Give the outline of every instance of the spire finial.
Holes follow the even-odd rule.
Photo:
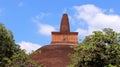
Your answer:
[[[69,33],[70,32],[69,23],[68,15],[67,14],[63,14],[61,22],[60,31],[62,33]]]

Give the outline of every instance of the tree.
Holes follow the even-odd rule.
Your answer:
[[[5,67],[28,67],[30,64],[30,67],[39,67],[39,65],[38,65],[32,61],[30,60],[29,55],[25,53],[25,50],[21,50],[19,45],[15,44],[15,41],[11,31],[6,29],[4,25],[1,23],[0,24],[0,66]]]
[[[94,31],[92,35],[86,36],[84,40],[79,44],[80,45],[74,48],[75,50],[76,51],[72,54],[70,54],[70,57],[72,64],[68,66],[73,67],[110,67],[115,66],[119,67],[120,65],[120,59],[119,61],[120,57],[120,34],[116,32],[109,28],[105,28],[105,29],[102,30],[104,31]]]
[[[35,62],[31,60],[30,59],[30,55],[26,54],[25,51],[26,50],[21,50],[20,52],[12,56],[12,62],[7,65],[7,66],[14,67],[43,67],[39,64],[38,64]]]
[[[14,54],[15,53],[20,50],[15,48],[17,48],[17,46],[14,41],[13,36],[11,31],[6,29],[3,24],[0,23],[0,66],[4,66],[2,67],[6,66],[4,65],[10,62],[11,60],[11,58]]]

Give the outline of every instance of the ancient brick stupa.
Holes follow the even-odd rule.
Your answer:
[[[68,56],[69,53],[73,53],[74,52],[73,48],[70,47],[72,46],[76,46],[78,43],[78,32],[70,32],[69,21],[67,14],[63,14],[60,27],[60,32],[52,32],[52,39],[51,44],[44,46],[40,48],[36,51],[35,50],[35,54],[34,52],[32,56],[31,54],[31,58],[34,62],[35,61],[39,64],[41,64],[47,67],[68,67],[66,66],[70,64],[70,60]]]

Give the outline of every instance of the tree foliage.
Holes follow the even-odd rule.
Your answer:
[[[70,58],[72,62],[73,63],[68,66],[71,67],[120,67],[120,59],[119,61],[120,57],[120,34],[116,32],[109,28],[105,28],[105,29],[102,30],[104,31],[94,31],[92,35],[86,36],[84,40],[79,44],[80,45],[74,48],[75,50],[76,51],[72,54],[70,54]]]
[[[0,67],[29,67],[27,66],[32,67],[41,67],[34,62],[30,60],[29,55],[25,53],[25,50],[21,50],[19,45],[15,44],[14,38],[11,31],[6,29],[4,25],[1,23],[0,24]]]
[[[9,63],[11,61],[11,57],[16,53],[20,50],[16,48],[18,47],[15,43],[13,37],[12,32],[6,29],[3,24],[0,24],[0,66],[5,66],[5,64]]]

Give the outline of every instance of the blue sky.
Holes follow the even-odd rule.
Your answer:
[[[96,30],[100,30],[107,27],[113,28],[115,31],[119,32],[120,26],[120,4],[119,5],[120,1],[118,0],[58,0],[60,1],[56,0],[0,0],[0,22],[1,22],[5,25],[7,29],[11,30],[13,32],[14,38],[16,43],[20,44],[21,48],[25,49],[29,52],[32,48],[34,50],[42,46],[50,44],[51,40],[51,36],[50,32],[53,31],[59,31],[60,21],[61,23],[61,18],[63,13],[67,13],[69,17],[71,31],[75,31],[79,32],[79,39],[81,39],[85,36],[91,34],[92,31]]]

